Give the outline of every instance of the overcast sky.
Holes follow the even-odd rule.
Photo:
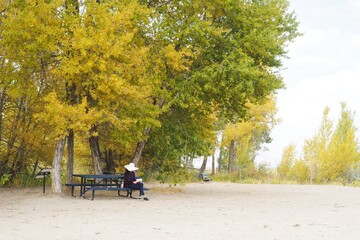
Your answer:
[[[304,35],[298,38],[288,46],[290,59],[284,61],[285,70],[281,71],[287,88],[278,92],[278,116],[283,121],[274,128],[271,134],[273,142],[267,145],[268,150],[259,154],[256,162],[265,162],[274,167],[278,164],[281,158],[283,149],[290,144],[296,144],[300,156],[305,140],[313,137],[320,125],[323,111],[326,106],[330,106],[330,116],[334,119],[338,118],[340,110],[340,102],[346,102],[349,109],[355,111],[356,125],[360,127],[360,0],[290,0],[290,9],[294,11],[300,24],[299,29]]]

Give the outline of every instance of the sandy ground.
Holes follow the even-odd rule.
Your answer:
[[[306,240],[310,239],[317,240],[321,239],[332,240],[353,240],[360,239],[360,188],[333,186],[266,185],[251,185],[209,182],[210,183],[195,183],[169,189],[168,187],[157,184],[146,184],[151,189],[148,193],[151,201],[146,201],[122,197],[118,197],[116,192],[97,192],[95,200],[91,201],[87,199],[71,197],[69,190],[60,195],[51,194],[48,187],[46,193],[42,194],[42,188],[12,189],[0,189],[0,239],[68,239],[149,239],[209,239],[284,240],[297,239]],[[85,194],[90,198],[90,193]]]

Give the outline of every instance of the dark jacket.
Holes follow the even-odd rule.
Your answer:
[[[132,184],[133,184],[134,181],[136,181],[135,173],[133,171],[131,172],[127,170],[126,169],[124,176],[124,186],[125,188]]]

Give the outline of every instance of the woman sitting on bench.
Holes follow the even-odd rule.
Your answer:
[[[140,199],[149,200],[146,196],[145,196],[143,183],[139,180],[136,179],[134,171],[139,169],[136,167],[135,167],[134,163],[130,163],[130,164],[124,166],[126,170],[124,176],[124,188],[130,188],[133,190],[139,190],[140,192]]]

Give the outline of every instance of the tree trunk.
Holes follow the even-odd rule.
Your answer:
[[[92,136],[91,134],[91,136],[89,139],[90,148],[94,166],[94,170],[95,174],[102,174],[101,163],[101,155],[100,150],[98,137],[96,136]],[[92,127],[90,133],[92,133],[96,131],[96,127]]]
[[[66,183],[72,183],[72,177],[74,166],[74,133],[72,129],[71,129],[69,130],[68,131],[67,144],[68,158],[66,172]]]
[[[33,170],[32,175],[36,175],[37,167],[39,163],[39,162],[37,159],[36,162],[35,162]]]
[[[61,193],[61,185],[62,187],[61,180],[61,163],[63,156],[64,149],[66,141],[66,138],[61,138],[63,139],[58,140],[56,146],[54,157],[52,165],[52,172],[51,176],[52,180],[52,191],[55,193]]]
[[[190,156],[186,156],[186,165],[188,169],[192,168],[193,166],[192,161],[192,157]]]
[[[138,166],[139,163],[142,155],[143,150],[145,147],[145,140],[141,140],[143,141],[140,141],[137,145],[134,155],[132,159],[132,163],[136,164],[134,165],[137,166]]]
[[[106,172],[112,173],[110,172],[115,172],[115,166],[113,150],[111,149],[109,149],[103,152],[104,153],[104,157],[106,166],[105,168]]]
[[[220,133],[221,137],[219,149],[218,167],[218,172],[220,172],[222,168],[224,169],[223,157],[224,149],[223,144],[224,138],[224,134],[222,130]]]
[[[232,140],[230,145],[229,152],[229,156],[228,169],[228,173],[233,172],[234,168],[233,170],[234,166],[233,168],[234,161],[236,157],[236,141],[234,140]]]
[[[139,163],[142,155],[142,153],[145,147],[146,143],[146,141],[145,140],[141,140],[137,145],[134,155],[132,159],[132,163],[134,163],[136,167]],[[146,136],[148,135],[151,129],[151,127],[149,127],[144,130],[143,135]]]
[[[215,152],[212,156],[212,170],[211,175],[214,175],[215,173]]]
[[[220,149],[218,161],[218,172],[222,171],[221,170],[221,166],[223,163],[222,162],[223,148],[224,147],[220,147]]]
[[[201,177],[201,173],[203,173],[206,169],[207,161],[207,157],[204,156],[203,162],[199,170],[199,175],[197,176]]]
[[[3,126],[3,116],[5,115],[4,110],[6,99],[6,93],[5,88],[4,88],[0,96],[0,143],[2,142]]]
[[[135,165],[137,167],[141,159],[142,153],[145,147],[146,143],[147,142],[143,139],[139,142],[138,143],[133,156],[132,161]],[[166,100],[163,98],[158,101],[154,100],[154,105],[158,106],[160,109],[166,104]],[[143,134],[144,138],[146,138],[151,130],[151,127],[147,127],[143,132]]]
[[[190,168],[194,168],[194,163],[193,165],[194,158],[192,155],[189,159],[189,162]]]

